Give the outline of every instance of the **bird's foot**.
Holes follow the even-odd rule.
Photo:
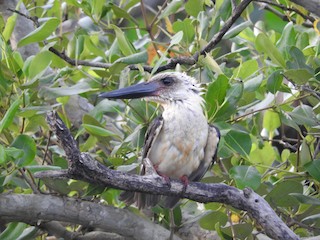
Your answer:
[[[185,175],[184,175],[180,177],[180,179],[183,183],[184,186],[183,187],[182,192],[185,193],[188,185],[189,184],[189,180],[187,176]]]
[[[145,168],[145,174],[148,175],[156,175],[158,177],[160,176],[163,183],[163,184],[168,186],[168,188],[171,188],[171,183],[170,179],[167,175],[163,174],[162,173],[158,171],[158,165],[153,165],[148,157],[143,159],[143,164]]]

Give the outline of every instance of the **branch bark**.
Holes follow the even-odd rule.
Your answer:
[[[230,205],[241,210],[247,211],[250,216],[255,219],[258,224],[263,227],[267,235],[274,239],[300,239],[285,224],[276,214],[264,199],[250,189],[245,189],[242,191],[236,188],[222,184],[207,184],[196,182],[190,182],[184,192],[185,185],[180,181],[172,179],[169,187],[160,176],[150,175],[145,176],[133,175],[109,169],[93,159],[89,154],[80,152],[75,141],[62,121],[55,112],[51,112],[47,114],[47,120],[52,130],[56,135],[58,140],[65,151],[69,165],[68,171],[48,171],[37,173],[35,176],[39,178],[58,178],[65,177],[82,180],[94,184],[132,191],[144,192],[152,194],[158,194],[172,196],[177,196],[200,202],[218,202]]]
[[[134,214],[126,209],[120,209],[110,206],[99,205],[99,204],[81,200],[64,197],[58,197],[49,195],[35,194],[0,194],[0,215],[2,220],[9,221],[17,221],[24,222],[41,227],[41,225],[47,225],[46,221],[53,221],[51,220],[80,224],[84,226],[98,228],[104,231],[118,234],[125,237],[122,239],[139,239],[143,240],[156,239],[166,239],[171,233],[162,227]],[[72,239],[77,238],[79,234],[66,231],[58,225],[50,222],[50,228],[55,233],[59,232],[62,234],[56,237],[66,237],[66,239]],[[180,238],[176,237],[174,239],[178,240]]]

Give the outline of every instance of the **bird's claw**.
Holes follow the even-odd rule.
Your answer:
[[[185,193],[188,185],[189,184],[189,180],[187,176],[186,175],[182,175],[184,176],[180,177],[180,179],[183,183],[183,186],[182,193]]]
[[[145,158],[143,159],[143,163],[145,170],[145,174],[148,175],[156,175],[156,177],[161,177],[161,182],[162,180],[163,185],[167,185],[169,189],[170,187],[171,189],[171,183],[170,178],[166,175],[162,174],[157,171],[157,166],[154,166],[151,162],[149,158]]]

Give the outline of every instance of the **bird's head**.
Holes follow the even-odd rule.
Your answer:
[[[197,99],[201,99],[200,95],[201,89],[197,84],[195,79],[189,76],[184,73],[174,72],[168,72],[164,73],[161,73],[154,76],[147,82],[134,85],[128,87],[105,93],[100,94],[99,97],[113,99],[125,99],[144,98],[151,101],[157,102],[161,104],[169,104],[175,102],[182,102],[188,100]]]

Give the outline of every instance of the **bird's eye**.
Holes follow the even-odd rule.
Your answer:
[[[173,84],[174,83],[174,79],[171,77],[167,77],[163,79],[162,78],[162,83],[167,86],[169,86]]]

